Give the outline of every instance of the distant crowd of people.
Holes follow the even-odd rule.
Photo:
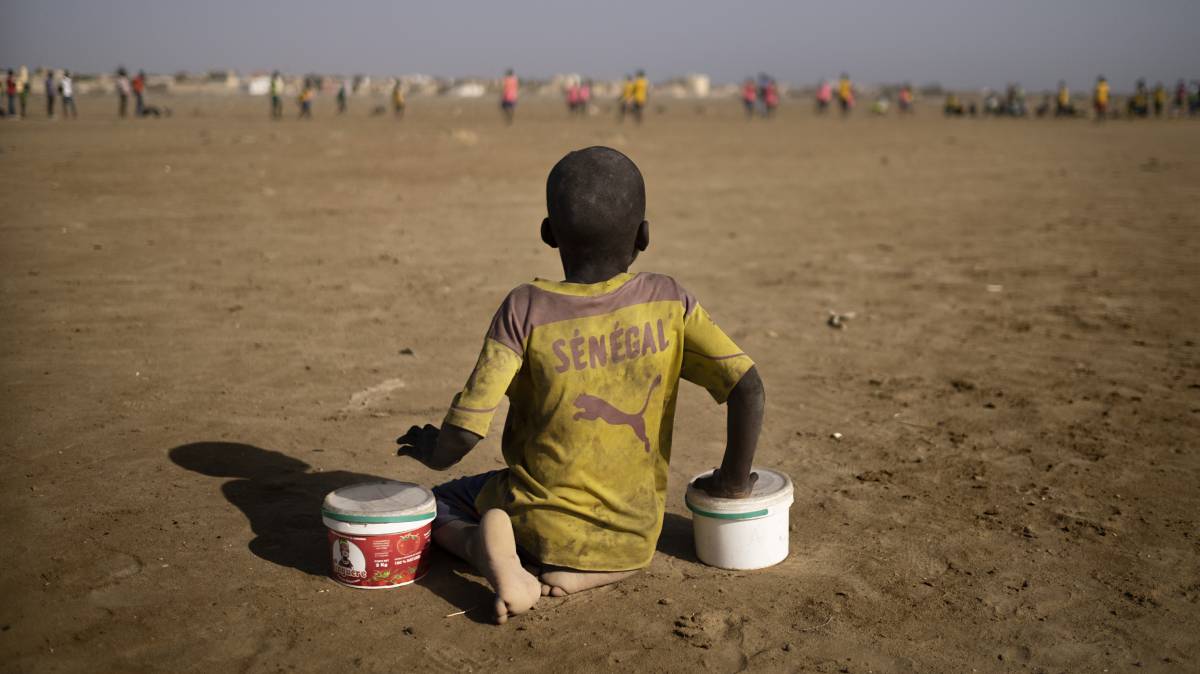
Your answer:
[[[1193,81],[1190,87],[1185,80],[1179,79],[1172,93],[1160,82],[1151,90],[1144,79],[1137,79],[1134,92],[1126,100],[1124,113],[1114,105],[1110,82],[1102,75],[1097,78],[1091,94],[1092,117],[1098,121],[1120,117],[1139,118],[1171,116],[1176,117],[1200,115],[1200,81]],[[964,103],[955,92],[947,94],[943,109],[945,116],[997,116],[1024,117],[1032,114],[1038,117],[1087,117],[1087,106],[1076,106],[1076,100],[1065,81],[1060,81],[1054,94],[1046,94],[1040,104],[1031,111],[1027,106],[1025,90],[1017,84],[1008,84],[1003,95],[996,91],[984,90],[980,104],[973,101]]]
[[[55,118],[56,103],[61,102],[61,110],[63,118],[72,119],[78,116],[75,98],[73,77],[68,69],[57,73],[51,69],[46,69],[43,81],[47,118]],[[7,69],[5,82],[6,106],[0,109],[2,116],[19,119],[28,116],[28,102],[33,86],[32,78],[26,65],[16,69]]]
[[[625,76],[618,105],[619,121],[623,122],[627,116],[631,116],[637,124],[641,124],[643,120],[643,113],[648,103],[649,93],[649,84],[644,70],[638,70],[635,77]]]
[[[296,95],[296,102],[299,119],[311,119],[313,115],[313,105],[322,82],[316,76],[305,76]],[[267,81],[267,91],[269,103],[269,114],[271,119],[279,120],[284,118],[284,99],[286,83],[280,71],[273,71]],[[352,84],[348,79],[339,80],[335,97],[337,113],[341,115],[347,113],[349,108],[349,98],[359,85],[358,78]],[[405,100],[401,80],[396,77],[391,92],[392,113],[398,118],[403,116],[405,108]],[[386,114],[386,106],[378,106],[373,110],[372,115]]]
[[[819,116],[825,115],[835,106],[843,118],[849,116],[856,107],[858,91],[849,74],[843,72],[835,82],[823,77],[819,80],[814,93],[815,113]],[[756,83],[753,78],[746,78],[742,86],[742,101],[747,117],[752,118],[756,112],[767,118],[771,117],[780,100],[781,94],[776,81],[761,73]],[[895,90],[896,104],[902,114],[912,113],[914,98],[912,85],[905,83]],[[870,111],[875,114],[886,114],[891,107],[890,92],[881,92],[870,105]]]
[[[55,118],[57,110],[63,119],[76,119],[78,115],[74,79],[70,70],[39,69],[43,74],[42,79],[46,118]],[[144,71],[140,71],[131,79],[125,67],[119,67],[115,75],[115,90],[118,97],[118,117],[128,117],[130,98],[134,101],[133,115],[137,117],[170,115],[170,110],[164,107],[146,104],[147,77]],[[25,65],[17,69],[8,69],[6,74],[5,89],[8,104],[0,108],[0,115],[12,118],[25,118],[29,113],[29,99],[33,90],[33,78]]]
[[[752,119],[757,115],[768,118],[773,115],[780,102],[780,92],[776,80],[770,77],[765,73],[760,73],[757,79],[748,76],[743,82],[741,92],[741,98],[747,120]]]
[[[622,122],[630,116],[637,124],[642,122],[649,95],[649,82],[643,70],[638,70],[635,75],[626,74],[620,88],[617,103],[618,122]],[[594,92],[593,80],[589,78],[578,78],[572,77],[567,80],[563,88],[568,114],[572,116],[585,115],[594,109],[592,105]],[[514,76],[512,83],[511,100],[515,105],[518,84]],[[508,81],[506,77],[506,93]]]
[[[593,83],[591,79],[579,79],[571,78],[564,87],[564,93],[568,114],[573,115],[585,115],[590,109]]]
[[[131,96],[135,99],[134,113],[136,117],[146,116],[147,108],[145,103],[146,75],[144,71],[139,70],[136,76],[130,79],[125,68],[121,66],[117,72],[117,78],[116,82],[119,99],[119,117],[127,117],[128,102]]]
[[[636,75],[627,75],[621,87],[618,103],[618,121],[622,122],[629,116],[640,125],[648,101],[649,83],[644,71],[638,70]],[[567,81],[563,90],[568,113],[573,116],[585,115],[590,110],[593,99],[593,80],[586,78],[574,78]],[[507,69],[500,83],[500,109],[505,123],[509,125],[514,123],[520,92],[520,82],[512,69]],[[281,74],[275,70],[269,79],[268,90],[270,102],[270,115],[272,119],[282,119],[285,83]],[[297,97],[300,120],[312,118],[312,104],[320,84],[316,77],[305,77]],[[391,108],[393,116],[398,119],[403,118],[406,107],[404,89],[401,79],[395,78],[391,92]],[[337,108],[339,115],[347,111],[347,101],[351,91],[351,85],[342,79],[336,94]],[[374,115],[386,114],[385,106],[378,106],[373,111]],[[771,90],[778,92],[771,80]],[[778,98],[776,92],[773,96],[776,103]]]
[[[1134,92],[1125,99],[1123,111],[1113,104],[1110,86],[1105,76],[1098,77],[1091,93],[1091,114],[1095,119],[1200,116],[1200,81],[1180,79],[1170,91],[1161,81],[1152,88],[1142,79],[1137,80]],[[985,89],[977,99],[965,100],[956,92],[947,93],[942,107],[944,116],[1069,117],[1087,116],[1089,106],[1079,104],[1065,81],[1060,81],[1054,94],[1047,93],[1036,107],[1029,108],[1025,90],[1017,83],[1008,84],[1003,91]],[[147,75],[141,69],[132,78],[123,66],[116,70],[115,88],[118,99],[118,117],[128,117],[132,100],[134,117],[170,115],[170,109],[146,103]],[[781,103],[782,92],[776,80],[763,72],[756,77],[746,77],[740,88],[740,99],[747,119],[771,118]],[[70,70],[38,69],[42,74],[47,118],[54,118],[57,107],[64,120],[78,117],[73,79]],[[834,81],[822,78],[815,88],[815,113],[823,115],[836,106],[842,116],[848,116],[856,106],[857,89],[847,72]],[[648,103],[650,86],[643,69],[625,76],[616,102],[619,123],[630,117],[640,125]],[[8,70],[5,82],[6,105],[0,105],[0,117],[25,118],[34,84],[29,70],[25,66]],[[579,117],[594,109],[595,88],[591,78],[570,78],[562,88],[568,114]],[[869,109],[880,116],[890,110],[893,100],[901,115],[913,112],[914,93],[910,83],[877,94]],[[506,71],[500,85],[500,107],[506,124],[514,122],[521,84],[511,68]],[[312,76],[304,78],[296,97],[299,119],[310,119],[321,80]],[[285,82],[280,72],[274,71],[267,82],[271,119],[283,119]],[[390,95],[390,111],[395,118],[402,119],[407,108],[402,80],[395,78]],[[357,78],[352,85],[348,80],[339,80],[336,97],[338,115],[347,113],[349,95],[360,85]],[[387,114],[388,106],[376,106],[374,115]]]

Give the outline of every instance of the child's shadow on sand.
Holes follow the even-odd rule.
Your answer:
[[[168,452],[171,460],[179,466],[204,475],[234,479],[224,482],[220,488],[226,499],[245,514],[255,535],[248,545],[250,551],[262,559],[316,576],[327,576],[330,563],[327,535],[319,511],[327,493],[354,483],[391,479],[374,475],[342,471],[310,472],[308,463],[279,452],[239,443],[223,442],[198,442],[175,447]],[[462,610],[486,604],[492,594],[487,588],[454,572],[454,568],[466,566],[438,549],[430,572],[418,583]],[[470,611],[472,619],[486,618],[474,615],[477,611]]]

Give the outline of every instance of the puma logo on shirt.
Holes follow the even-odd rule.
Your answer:
[[[662,383],[662,377],[660,373],[652,382],[641,409],[636,413],[631,414],[621,411],[608,402],[600,398],[584,393],[579,394],[573,402],[574,406],[580,410],[573,415],[573,420],[602,420],[613,426],[625,425],[630,427],[638,439],[642,441],[646,452],[650,452],[651,448],[646,432],[644,415],[654,390]]]

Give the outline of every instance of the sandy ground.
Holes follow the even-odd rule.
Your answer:
[[[797,103],[771,123],[745,123],[735,103],[673,104],[637,129],[605,117],[569,121],[555,104],[524,105],[516,127],[504,129],[491,103],[416,102],[407,119],[371,118],[359,100],[351,116],[337,119],[324,99],[311,123],[267,121],[265,101],[172,99],[173,119],[117,121],[111,99],[81,99],[79,122],[0,122],[2,479],[0,670],[7,671],[805,671],[827,672],[1196,671],[1200,668],[1200,219],[1200,124],[1189,122],[945,120],[928,111],[913,119],[816,119]],[[765,571],[732,573],[697,563],[682,493],[688,477],[720,461],[725,414],[694,386],[681,397],[664,538],[647,572],[617,586],[543,603],[503,628],[486,624],[487,586],[465,566],[444,557],[419,585],[379,593],[345,589],[328,580],[319,502],[328,489],[376,475],[430,484],[499,466],[498,430],[447,476],[394,456],[393,438],[413,423],[437,420],[473,364],[489,316],[509,288],[535,276],[561,278],[555,255],[537,240],[545,172],[568,148],[607,143],[632,155],[647,177],[653,246],[634,268],[676,275],[757,361],[768,388],[768,414],[758,463],[789,472],[796,484],[789,559]],[[828,310],[857,313],[842,331],[826,326]]]

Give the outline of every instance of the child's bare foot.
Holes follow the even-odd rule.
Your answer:
[[[635,574],[637,570],[614,572],[590,572],[570,570],[559,567],[549,567],[539,575],[541,595],[559,597],[617,582]]]
[[[496,592],[495,607],[497,624],[504,624],[509,616],[521,614],[529,610],[541,596],[541,587],[538,579],[523,568],[517,554],[512,525],[507,513],[497,508],[483,514],[477,533],[473,553],[476,568],[483,573]]]

